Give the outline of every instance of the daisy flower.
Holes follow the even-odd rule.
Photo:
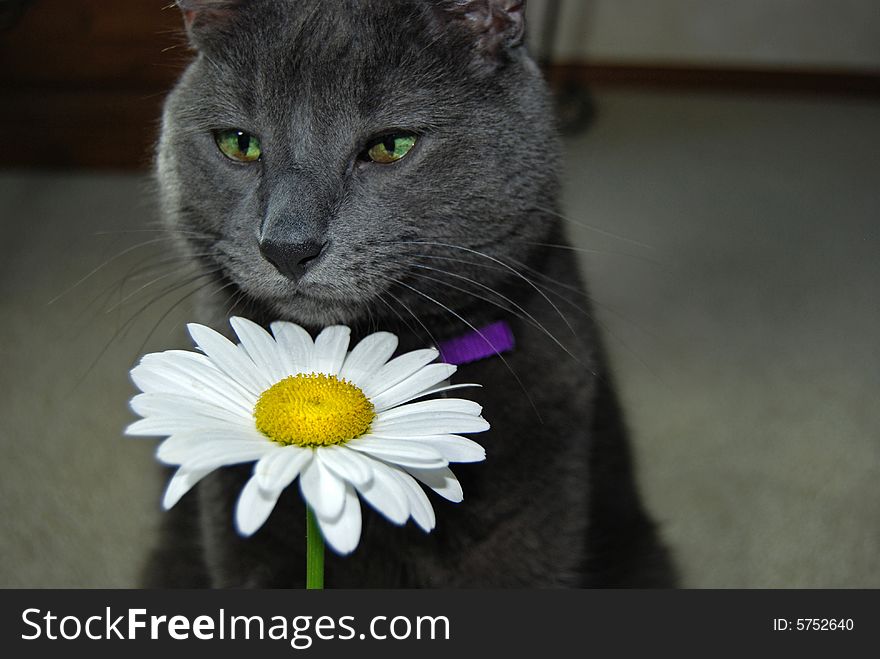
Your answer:
[[[253,474],[240,493],[235,512],[237,530],[246,537],[256,532],[270,515],[282,491],[298,479],[302,495],[314,513],[325,541],[340,554],[352,553],[359,541],[362,523],[359,496],[395,524],[402,525],[410,518],[427,533],[436,524],[433,508],[419,482],[451,502],[462,501],[462,488],[448,465],[453,462],[478,462],[486,457],[483,447],[458,433],[475,433],[489,429],[476,402],[454,398],[416,399],[468,385],[450,385],[444,382],[457,370],[453,364],[434,363],[439,351],[431,348],[409,352],[391,359],[399,341],[392,333],[380,332],[366,337],[349,351],[350,329],[341,325],[325,328],[314,340],[305,329],[288,322],[273,322],[270,333],[247,319],[234,317],[229,320],[240,342],[235,344],[208,327],[190,323],[188,330],[201,352],[175,350],[145,355],[130,375],[141,392],[132,399],[131,408],[142,418],[126,428],[127,435],[167,437],[156,450],[159,461],[179,467],[167,486],[162,505],[168,510],[203,477],[221,467],[255,461]]]

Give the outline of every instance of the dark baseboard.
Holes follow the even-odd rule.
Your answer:
[[[774,93],[859,96],[875,98],[880,97],[880,70],[867,70],[863,71],[826,69],[735,67],[726,65],[708,66],[693,66],[673,64],[603,62],[581,63],[555,63],[546,68],[547,77],[554,86],[581,85],[595,87],[621,87],[699,90],[746,93]]]

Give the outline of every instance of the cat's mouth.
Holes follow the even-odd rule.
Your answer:
[[[256,258],[242,258],[219,242],[212,258],[219,286],[223,289],[230,306],[243,315],[252,317],[258,315],[268,320],[286,320],[314,328],[337,324],[351,325],[382,315],[381,291],[373,290],[371,285],[378,282],[361,271],[340,271],[325,263],[321,268],[314,268],[296,281],[285,277]]]
[[[337,288],[321,285],[289,282],[286,286],[267,286],[259,282],[243,281],[231,273],[227,272],[220,276],[220,285],[225,288],[234,307],[246,314],[255,312],[272,320],[286,320],[310,327],[322,327],[334,324],[354,324],[371,314],[370,296],[343,294]]]

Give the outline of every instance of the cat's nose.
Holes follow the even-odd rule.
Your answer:
[[[297,243],[276,240],[268,238],[260,241],[259,246],[262,255],[283,275],[294,282],[304,275],[308,267],[319,257],[323,250],[324,244],[313,241],[308,241]]]

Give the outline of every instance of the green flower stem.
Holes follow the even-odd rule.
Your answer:
[[[306,589],[324,589],[324,542],[314,514],[311,508],[306,504],[307,538],[306,579]]]

